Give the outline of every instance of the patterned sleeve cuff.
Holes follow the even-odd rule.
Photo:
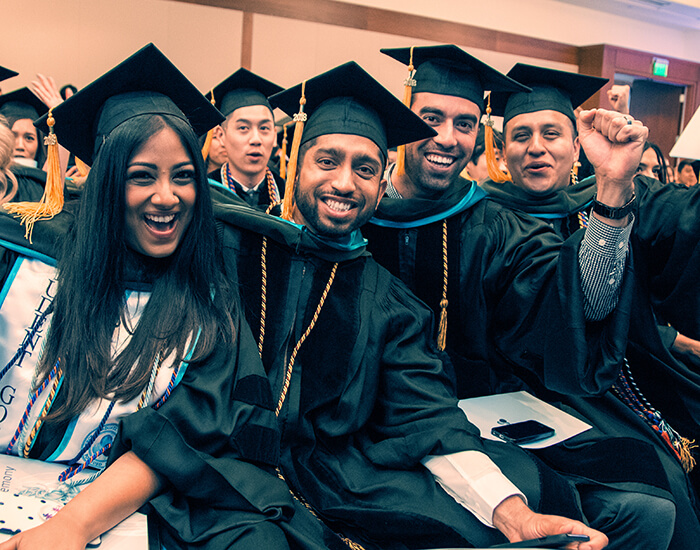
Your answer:
[[[584,246],[597,255],[610,259],[621,261],[626,257],[629,245],[629,240],[634,221],[634,216],[630,215],[631,219],[629,224],[623,227],[614,227],[606,224],[595,216],[590,216],[588,225],[584,235],[582,246]]]

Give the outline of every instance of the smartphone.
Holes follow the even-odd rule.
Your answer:
[[[521,422],[493,427],[491,433],[495,436],[503,440],[517,444],[522,444],[531,443],[549,438],[555,434],[555,430],[550,427],[535,420],[528,420]]]
[[[562,548],[571,543],[578,542],[584,542],[589,541],[589,537],[587,535],[575,534],[560,534],[556,535],[546,536],[541,538],[528,540],[515,543],[507,543],[493,546],[489,548],[541,548],[545,549],[556,548]]]

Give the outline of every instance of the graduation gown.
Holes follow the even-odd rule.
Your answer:
[[[608,390],[618,372],[602,372],[588,368],[600,359],[622,358],[621,341],[626,333],[628,312],[617,310],[601,323],[586,323],[583,312],[583,301],[578,264],[578,249],[582,233],[565,242],[544,223],[501,207],[493,201],[473,182],[460,178],[440,199],[382,199],[374,217],[362,230],[368,241],[368,249],[380,264],[402,279],[416,295],[439,315],[443,289],[444,266],[443,251],[443,222],[447,225],[447,350],[455,367],[459,397],[471,397],[522,389],[523,383],[569,394],[598,394]]]
[[[550,402],[553,394],[598,395],[607,391],[616,379],[623,354],[629,311],[619,307],[605,321],[590,323],[585,322],[577,254],[582,235],[581,231],[565,242],[543,222],[505,208],[490,200],[476,184],[460,178],[440,199],[382,199],[373,220],[363,228],[369,250],[378,262],[405,281],[411,289],[439,315],[443,288],[443,223],[447,226],[448,298],[446,351],[454,365],[459,398],[526,390]],[[613,439],[594,429],[577,436],[582,443],[569,449],[564,443],[537,453],[554,468],[579,483],[596,484],[670,498],[665,474],[651,444],[623,436]],[[620,293],[629,295],[632,286],[625,280]],[[590,368],[601,363],[610,367],[606,370]],[[649,456],[647,461],[639,461],[638,456]]]
[[[532,509],[577,518],[581,515],[570,483],[517,446],[482,440],[457,405],[450,377],[433,345],[431,313],[406,287],[371,258],[358,234],[344,242],[323,240],[304,228],[242,206],[215,204],[215,214],[220,224],[228,273],[240,290],[246,316],[255,335],[261,335],[262,241],[266,236],[265,272],[267,276],[262,357],[277,402],[292,352],[309,327],[328,283],[334,262],[338,262],[336,274],[311,330],[296,352],[287,393],[278,418],[282,434],[281,469],[288,482],[337,532],[370,548],[401,548],[474,545],[483,547],[505,539],[494,529],[487,528],[439,487],[420,460],[430,455],[477,449],[487,453],[527,496]]]
[[[46,172],[40,169],[13,163],[10,168],[11,172],[15,175],[18,185],[18,190],[15,196],[13,197],[12,202],[20,202],[24,201],[31,202],[38,202],[43,195],[44,189],[46,182]]]
[[[684,186],[664,185],[655,180],[638,175],[635,179],[635,192],[637,196],[636,219],[630,242],[631,253],[624,278],[635,283],[626,304],[620,304],[631,311],[626,353],[634,380],[644,396],[680,434],[696,441],[699,437],[700,378],[697,370],[670,351],[664,328],[659,325],[655,312],[662,312],[697,339],[700,314],[700,294],[693,280],[700,271],[698,241],[700,237],[700,192]],[[677,506],[677,521],[690,539],[698,535],[696,494],[688,485],[688,481],[674,453],[655,431],[610,391],[598,397],[549,396],[575,411],[604,434],[611,436],[628,436],[653,443],[662,461],[672,487]],[[532,196],[510,182],[499,184],[487,180],[482,186],[494,200],[507,207],[528,213],[546,222],[565,238],[578,229],[578,213],[590,207],[596,190],[594,177],[546,196]],[[597,365],[601,371],[614,371],[620,363]],[[675,547],[683,547],[682,536],[677,530],[673,543]]]
[[[629,335],[626,351],[636,381],[645,397],[679,430],[694,439],[700,438],[700,376],[695,358],[677,355],[670,351],[667,333],[657,320],[659,315],[680,332],[694,339],[700,339],[700,296],[695,279],[700,271],[700,189],[673,184],[664,185],[654,179],[638,176],[635,180],[635,191],[637,196],[636,219],[631,238],[631,256],[625,277],[635,281],[632,297]],[[577,223],[577,214],[591,203],[595,192],[595,180],[590,178],[575,186],[566,188],[546,197],[532,197],[511,183],[497,184],[486,182],[484,187],[492,198],[500,203],[549,221],[565,237]]]
[[[162,491],[146,505],[150,518],[158,526],[161,542],[168,548],[227,548],[240,541],[240,547],[287,548],[287,541],[279,526],[293,515],[293,504],[287,488],[274,472],[279,454],[279,440],[268,381],[262,369],[256,347],[247,325],[235,314],[236,336],[231,349],[220,347],[207,358],[180,366],[180,378],[169,397],[159,409],[147,406],[105,424],[97,440],[101,446],[109,437],[114,439],[108,460],[113,460],[128,450],[135,452],[164,482]],[[24,228],[12,217],[0,213],[0,274],[4,289],[1,299],[6,300],[8,288],[23,284],[23,266],[35,261],[47,266],[54,265],[64,236],[73,220],[72,214],[65,210],[53,219],[36,223],[31,246],[24,238]],[[43,425],[36,438],[29,457],[50,461],[73,438],[74,424],[54,424]],[[3,341],[12,321],[0,310]],[[138,291],[148,290],[147,282],[135,280],[127,285]],[[1,351],[4,356],[12,356],[20,341]],[[33,316],[34,307],[43,308],[43,300],[26,303]],[[0,431],[3,438],[15,430],[15,426],[3,426]],[[15,401],[23,407],[27,398],[18,394]],[[137,264],[130,274],[143,273]],[[119,424],[115,434],[107,428]],[[161,397],[155,391],[150,402]],[[39,349],[40,341],[30,349]]]

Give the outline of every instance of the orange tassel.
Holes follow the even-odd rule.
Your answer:
[[[287,142],[287,129],[288,123],[283,125],[283,136],[280,155],[280,176],[283,180],[286,178],[286,164]]]
[[[404,82],[404,93],[403,102],[406,107],[410,108],[413,87],[415,87],[416,83],[415,79],[413,78],[415,71],[413,64],[413,52],[414,46],[412,46],[410,50],[410,58],[408,68],[408,76]],[[405,144],[397,147],[396,175],[400,177],[405,174]]]
[[[495,146],[493,130],[493,121],[491,118],[490,93],[489,92],[486,111],[487,115],[487,119],[485,123],[485,153],[486,157],[488,174],[490,179],[497,183],[504,183],[512,180],[511,176],[500,167],[495,155]]]
[[[201,152],[202,152],[202,156],[205,162],[207,162],[206,161],[208,157],[213,137],[213,129],[210,129],[207,133],[204,145],[203,146]]]
[[[286,180],[285,194],[282,209],[282,218],[291,221],[293,216],[294,202],[294,188],[297,171],[298,155],[305,123],[307,119],[307,115],[304,111],[304,105],[306,104],[305,91],[305,86],[306,80],[302,84],[301,97],[299,101],[299,112],[294,115],[293,119],[295,123],[294,135],[291,147]]]
[[[50,131],[49,135],[44,138],[48,149],[47,162],[47,176],[44,194],[39,202],[30,202],[8,203],[3,205],[7,211],[21,218],[21,223],[26,226],[25,237],[31,244],[33,228],[36,221],[43,219],[51,219],[62,210],[64,202],[63,191],[63,181],[58,150],[58,143],[53,128],[55,120],[50,109],[47,121]]]

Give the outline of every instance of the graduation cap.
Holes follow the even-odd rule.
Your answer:
[[[527,87],[500,72],[454,45],[439,45],[396,48],[382,48],[381,52],[408,66],[411,73],[407,86],[410,85],[413,93],[427,92],[464,98],[475,103],[484,111],[484,93],[488,90],[498,90],[514,92],[520,91],[524,92],[529,91]]]
[[[503,116],[505,124],[516,115],[545,110],[552,110],[564,114],[576,125],[575,109],[606,84],[608,79],[517,63],[507,75],[532,88],[532,93],[520,93],[492,92],[491,103],[493,114]]]
[[[227,117],[238,108],[260,105],[267,107],[272,113],[272,108],[266,98],[283,90],[283,88],[242,67],[213,88],[206,94],[206,98],[221,111],[223,115]],[[207,159],[213,135],[211,129],[207,135],[202,151],[203,158]]]
[[[91,164],[112,131],[123,123],[139,115],[172,115],[190,123],[196,133],[200,135],[223,120],[223,116],[196,88],[153,44],[149,44],[53,109],[34,124],[39,128],[50,133],[47,139],[49,153],[46,189],[40,203],[14,203],[7,209],[22,216],[22,222],[27,224],[27,234],[30,239],[32,225],[37,219],[51,218],[61,210],[63,205],[63,187],[58,160],[57,141],[81,160]]]
[[[44,103],[26,87],[24,87],[14,91],[0,95],[0,114],[7,118],[22,119],[29,119],[33,121],[48,111],[48,109]]]
[[[267,80],[242,67],[213,88],[205,97],[213,102],[226,117],[236,109],[249,106],[262,105],[273,111],[267,99],[270,96],[282,91],[284,88]]]
[[[19,73],[13,70],[0,66],[0,82],[1,82],[10,78],[18,75]]]
[[[224,118],[185,76],[151,43],[134,54],[53,109],[53,116],[55,120],[55,132],[59,142],[76,156],[91,165],[102,143],[116,127],[134,117],[145,114],[170,114],[189,122],[198,136],[220,123]],[[47,121],[48,117],[44,116],[35,124],[41,129],[48,129]]]
[[[296,167],[299,147],[314,138],[329,134],[346,134],[362,136],[375,142],[386,160],[388,148],[435,136],[435,132],[355,62],[348,62],[269,98],[271,105],[279,108],[287,114],[292,115],[296,124],[289,162],[283,217],[290,219],[293,197],[293,184],[296,174]]]

